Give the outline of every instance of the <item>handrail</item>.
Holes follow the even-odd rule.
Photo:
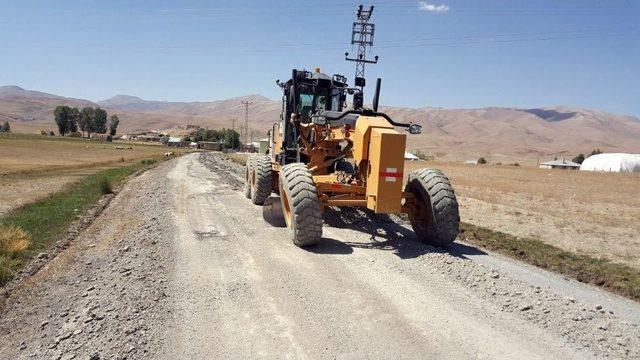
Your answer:
[[[326,119],[330,121],[336,121],[341,119],[348,115],[352,114],[356,114],[366,116],[380,116],[386,119],[391,125],[399,127],[404,127],[408,128],[413,124],[409,123],[402,123],[396,122],[387,115],[381,112],[377,112],[372,110],[366,109],[361,109],[359,110],[348,110],[344,112],[337,116],[333,116],[321,115]]]

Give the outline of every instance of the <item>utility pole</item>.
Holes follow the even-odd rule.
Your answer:
[[[366,57],[367,46],[373,46],[374,33],[375,29],[375,24],[369,22],[373,12],[374,6],[370,6],[369,10],[364,10],[363,5],[359,5],[357,12],[357,21],[353,23],[352,28],[351,45],[358,45],[358,55],[354,58],[348,58],[349,53],[345,52],[345,60],[349,61],[356,62],[355,81],[355,86],[360,88],[361,93],[365,84],[365,64],[376,64],[378,61],[378,56],[376,55],[373,60],[368,60]]]
[[[249,130],[248,121],[248,113],[249,107],[252,103],[253,105],[253,101],[244,100],[240,102],[245,106],[245,126],[244,141],[246,146],[248,143],[248,134]]]

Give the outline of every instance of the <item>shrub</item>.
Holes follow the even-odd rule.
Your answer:
[[[417,149],[413,151],[413,154],[421,160],[427,160],[427,154],[422,151],[418,149]]]
[[[106,178],[101,178],[99,183],[100,189],[102,194],[108,194],[113,193],[113,186],[111,182],[111,181]]]
[[[106,140],[108,142],[112,142],[113,138],[112,139],[112,135],[107,135]]]
[[[156,163],[158,161],[154,159],[145,159],[140,162],[144,165],[151,165]]]
[[[29,238],[29,234],[20,228],[16,226],[2,226],[0,229],[0,255],[8,256],[27,249],[30,243]]]
[[[574,162],[580,164],[585,160],[585,158],[583,154],[579,154],[571,160]]]
[[[484,157],[480,157],[477,161],[478,164],[486,164],[487,162],[485,158]]]

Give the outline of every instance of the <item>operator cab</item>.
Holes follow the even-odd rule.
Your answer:
[[[297,114],[298,119],[301,124],[310,124],[319,114],[329,112],[338,113],[342,112],[345,105],[348,85],[345,76],[335,74],[331,77],[323,73],[318,69],[314,72],[293,69],[291,80],[283,83],[277,80],[278,85],[283,89],[282,110],[279,129],[284,140],[284,148],[291,151],[295,149],[300,129],[293,125],[290,120],[293,114]]]
[[[316,72],[312,72],[294,69],[292,73],[292,78],[285,83],[277,83],[284,89],[283,104],[283,120],[288,121],[292,113],[298,114],[301,123],[310,123],[314,114],[325,111],[330,111],[341,112],[346,100],[346,91],[347,87],[346,78],[341,75],[334,75],[330,77],[316,69]]]

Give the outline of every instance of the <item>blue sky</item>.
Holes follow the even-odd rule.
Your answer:
[[[99,100],[118,94],[129,94],[156,100],[213,100],[254,93],[277,99],[279,94],[274,82],[276,78],[285,79],[293,67],[310,69],[321,67],[326,73],[342,73],[353,79],[354,65],[344,61],[344,51],[353,51],[348,42],[357,1],[161,1],[91,1],[87,0],[15,1],[0,0],[0,85],[10,84],[67,96]],[[370,55],[380,55],[380,64],[366,67],[369,83],[373,85],[375,77],[383,77],[381,102],[388,105],[409,106],[471,107],[500,106],[533,107],[559,104],[592,108],[640,116],[640,1],[609,0],[493,1],[430,0],[426,1],[381,0],[368,3],[376,6],[372,20],[376,25],[376,40]]]

